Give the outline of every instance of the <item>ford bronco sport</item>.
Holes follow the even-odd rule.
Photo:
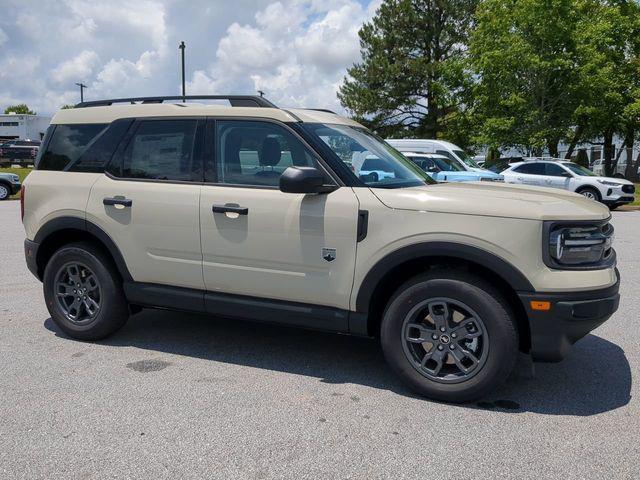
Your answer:
[[[609,318],[618,306],[619,280],[608,208],[574,193],[492,182],[440,184],[358,123],[327,111],[277,108],[262,97],[213,96],[197,98],[227,100],[231,106],[182,103],[180,97],[138,98],[88,102],[60,112],[51,121],[34,170],[24,182],[22,199],[26,262],[42,284],[51,319],[70,337],[93,341],[114,333],[141,307],[162,308],[291,325],[379,338],[389,366],[415,391],[441,401],[464,402],[486,395],[507,377],[520,350],[538,361],[559,361],[572,344]],[[377,158],[392,175],[375,177],[359,170],[364,158]]]

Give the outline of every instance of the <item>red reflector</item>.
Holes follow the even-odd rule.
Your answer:
[[[20,195],[20,200],[21,216],[21,220],[25,219],[24,218],[24,204],[26,191],[26,187],[23,185],[21,186]]]

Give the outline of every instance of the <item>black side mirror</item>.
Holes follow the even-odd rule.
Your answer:
[[[279,181],[279,190],[285,193],[299,193],[303,194],[322,193],[328,193],[338,188],[334,185],[325,185],[325,176],[317,169],[313,167],[295,167],[288,167],[281,175]]]

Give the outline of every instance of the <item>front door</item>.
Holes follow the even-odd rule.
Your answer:
[[[350,187],[341,187],[329,194],[311,195],[282,193],[278,187],[280,174],[289,166],[313,166],[322,168],[314,153],[286,126],[268,121],[217,120],[206,141],[215,145],[215,167],[206,170],[209,183],[202,186],[200,207],[204,281],[208,291],[348,309],[355,264],[358,206],[357,197]],[[336,183],[327,173],[327,181]]]
[[[102,176],[92,187],[87,208],[87,220],[97,225],[107,232],[121,252],[134,281],[200,289],[204,289],[200,240],[199,205],[201,182],[201,159],[197,149],[198,124],[205,120],[157,120],[149,119],[135,123],[108,167],[109,173]]]

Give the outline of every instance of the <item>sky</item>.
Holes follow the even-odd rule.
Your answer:
[[[68,0],[61,1],[1,0],[0,29],[0,107],[23,102],[41,114],[53,114],[63,105],[80,101],[76,81],[86,84],[85,100],[137,96],[180,95],[181,87],[179,42],[186,41],[186,94],[254,94],[263,89],[267,98],[282,107],[307,107],[326,108],[343,111],[335,94],[349,67],[360,59],[358,31],[362,24],[372,18],[382,0],[211,0],[207,1],[147,0],[112,0],[108,1]]]

